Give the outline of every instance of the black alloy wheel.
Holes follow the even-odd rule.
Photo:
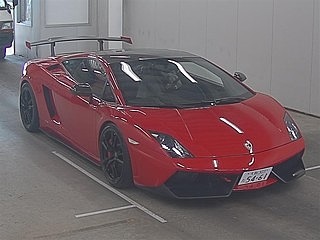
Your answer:
[[[102,169],[105,176],[109,183],[113,186],[119,188],[125,188],[129,187],[133,184],[132,177],[131,163],[130,158],[127,147],[117,127],[113,124],[107,124],[103,129],[100,135],[100,153]]]
[[[20,100],[19,98],[20,104],[20,115],[22,123],[26,130],[30,132],[37,132],[39,129],[39,118],[37,106],[33,91],[29,83],[24,83],[21,88],[20,93]]]

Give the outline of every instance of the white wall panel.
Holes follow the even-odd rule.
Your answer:
[[[179,34],[180,26],[180,15],[179,0],[162,0],[160,1],[155,1],[156,3],[155,10],[156,8],[155,15],[155,27],[153,31],[155,31],[155,47],[158,48],[179,49],[179,42],[180,38]]]
[[[97,22],[98,20],[97,29],[97,35],[100,36],[108,36],[109,28],[109,23],[108,25],[109,18],[107,13],[106,15],[106,11],[110,12],[109,11],[108,6],[108,2],[106,1],[102,1],[98,0],[98,17]],[[106,42],[104,45],[107,45]],[[104,46],[106,47],[108,46]]]
[[[109,0],[108,3],[108,23],[108,34],[105,36],[122,36],[123,28],[122,30],[123,22],[123,11],[122,13],[123,5],[123,1],[121,0]],[[107,46],[111,49],[120,49],[123,47],[122,42],[109,42]],[[98,1],[98,3],[99,3],[103,1]]]
[[[124,35],[128,35],[128,36],[132,37],[134,43],[134,47],[138,48],[142,47],[146,48],[151,47],[155,47],[155,36],[156,32],[155,27],[155,1],[136,0],[132,1],[128,1],[124,0],[124,25],[123,27],[124,31]]]
[[[261,92],[270,93],[271,89],[270,82],[271,77],[272,33],[273,24],[272,26],[273,1],[267,0],[239,0],[238,25],[237,58],[237,70],[245,72],[248,78],[249,79],[245,82],[254,89]]]
[[[71,14],[64,18],[63,16],[68,13],[61,11],[57,16],[65,19],[53,19],[54,14],[60,9],[55,8],[50,9],[46,3],[46,1],[38,0],[32,0],[32,26],[25,26],[21,24],[17,24],[16,29],[16,53],[32,58],[36,57],[45,57],[51,54],[50,53],[49,46],[40,46],[35,48],[31,51],[26,49],[24,43],[26,40],[31,41],[37,41],[41,39],[47,39],[51,37],[63,36],[63,37],[88,36],[98,36],[98,15],[102,13],[98,10],[98,0],[82,1],[90,4],[89,7],[86,3],[85,7],[81,7],[81,5],[74,5],[74,11],[76,14]],[[81,42],[79,43],[73,43],[57,44],[56,49],[56,53],[86,50],[97,50],[97,43],[89,42]],[[82,11],[87,11],[83,20],[79,18],[79,14],[84,12]],[[50,10],[50,17],[46,16]],[[49,2],[54,5],[53,1]],[[51,22],[51,26],[47,24]],[[68,4],[70,10],[70,4]]]
[[[312,43],[313,21],[313,0],[283,0],[274,2],[274,22],[272,67],[271,90],[271,94],[273,95],[285,105],[292,108],[309,110],[310,102],[310,87],[312,59]]]
[[[207,0],[200,0],[196,1],[192,0],[186,0],[181,2],[180,13],[180,49],[188,51],[192,51],[192,53],[198,54],[202,56],[206,56],[206,39],[205,37],[207,33],[207,15],[206,17],[207,9]]]
[[[40,14],[41,10],[40,5],[40,0],[33,0],[32,3],[32,14],[31,27],[20,23],[16,23],[15,26],[15,54],[25,56],[29,58],[34,57],[32,52],[28,49],[26,48],[25,43],[27,41],[31,41],[38,38],[40,26],[40,21],[35,21],[35,19],[40,19]],[[17,12],[19,7],[16,7],[15,10]],[[17,21],[17,14],[15,14],[15,17]],[[33,32],[32,29],[36,29]]]
[[[237,28],[237,16],[238,0],[219,0],[217,1],[208,1],[207,16],[207,52],[206,57],[227,69],[227,70],[232,71],[236,68]],[[197,14],[203,14],[202,12]]]
[[[61,0],[44,0],[45,21],[46,25],[61,25],[68,24],[66,25],[75,24],[89,24],[90,19],[89,14],[89,9],[90,5],[88,0],[67,0],[69,1]],[[80,6],[77,11],[74,12],[75,6]],[[57,9],[59,11],[53,11],[53,9]]]

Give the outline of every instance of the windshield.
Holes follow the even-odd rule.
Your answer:
[[[239,102],[252,97],[253,93],[244,86],[218,67],[199,57],[189,57],[191,58],[155,59],[145,59],[133,61],[127,60],[111,64],[111,67],[116,77],[118,85],[125,99],[127,105],[135,106],[154,107],[165,107],[184,108],[206,106],[210,106],[220,104],[227,104]]]

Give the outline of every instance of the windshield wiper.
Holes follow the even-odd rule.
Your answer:
[[[210,100],[205,100],[198,102],[181,103],[173,104],[170,103],[166,104],[133,104],[136,106],[146,107],[163,108],[174,108],[178,109],[189,108],[202,107],[206,107],[218,105],[223,104],[228,104],[237,103],[247,99],[248,98],[240,97],[227,97],[225,98],[221,98]]]
[[[158,105],[156,104],[152,105],[154,104],[134,105],[137,106],[144,107],[161,108],[171,108],[178,109],[191,108],[202,107],[213,106],[215,105],[213,101],[203,102],[188,103],[170,104]]]
[[[248,98],[240,97],[227,97],[225,98],[218,98],[214,100],[214,104],[216,105],[223,104],[227,104],[238,103],[247,99]]]

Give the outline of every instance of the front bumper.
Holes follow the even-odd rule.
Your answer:
[[[172,176],[161,186],[154,190],[163,194],[182,199],[201,198],[228,197],[233,191],[250,190],[262,188],[273,184],[280,181],[286,183],[298,178],[305,174],[305,168],[302,159],[303,151],[279,164],[274,166],[271,174],[266,181],[243,185],[237,185],[242,173],[237,174],[211,173],[202,173],[182,171],[178,171]]]

